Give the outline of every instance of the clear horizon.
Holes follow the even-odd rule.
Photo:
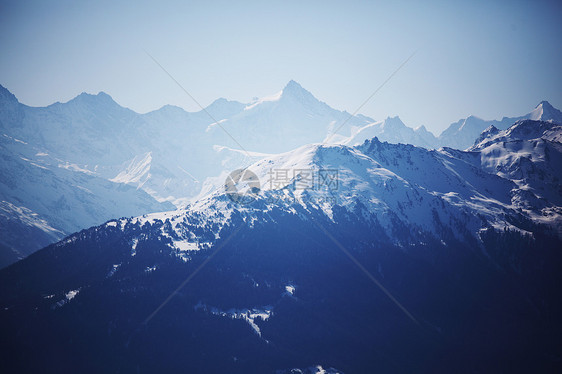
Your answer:
[[[423,6],[409,2],[392,3],[328,2],[269,4],[246,2],[241,4],[194,2],[187,4],[171,1],[153,7],[146,3],[113,4],[109,1],[83,5],[60,0],[49,5],[33,1],[31,5],[3,1],[0,6],[0,44],[4,53],[0,63],[0,83],[26,105],[41,106],[68,101],[82,92],[106,92],[119,104],[140,113],[146,113],[168,104],[181,107],[187,111],[198,111],[198,107],[144,52],[151,53],[204,107],[221,97],[246,103],[281,90],[291,78],[333,108],[353,112],[416,50],[415,56],[358,112],[377,120],[396,115],[412,128],[423,125],[437,136],[450,124],[472,114],[488,120],[525,114],[545,99],[557,108],[562,108],[562,72],[559,66],[562,50],[558,48],[562,27],[559,22],[562,7],[554,2],[481,2],[466,4],[435,2]]]

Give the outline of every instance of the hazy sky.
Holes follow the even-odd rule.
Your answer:
[[[203,106],[220,97],[246,102],[253,98],[278,92],[290,79],[296,80],[321,100],[338,109],[353,111],[413,52],[417,53],[360,112],[376,119],[399,115],[408,126],[424,126],[438,134],[450,123],[472,114],[488,119],[525,114],[543,99],[562,109],[562,6],[556,2],[527,1],[406,2],[322,1],[223,1],[161,1],[153,3],[134,1],[118,4],[113,1],[21,1],[7,2],[0,0],[0,82],[27,105],[42,106],[58,101],[68,101],[79,93],[105,91],[120,104],[139,112],[154,110],[166,104],[174,104],[191,111],[199,109],[143,51],[149,51]]]

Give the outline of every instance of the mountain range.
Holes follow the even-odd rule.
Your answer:
[[[517,121],[525,119],[545,121],[551,121],[557,123],[562,123],[562,112],[554,107],[546,101],[542,101],[530,112],[522,116],[516,117],[504,117],[500,120],[484,120],[475,116],[470,116],[450,125],[439,137],[439,141],[441,145],[459,149],[465,149],[471,147],[479,134],[490,126],[493,126],[501,130],[505,130]]]
[[[490,125],[466,151],[445,147],[438,150],[368,139],[357,145],[310,143],[279,154],[252,154],[256,159],[244,170],[233,191],[224,186],[205,192],[177,210],[114,219],[71,235],[0,271],[0,302],[3,366],[21,371],[143,372],[184,370],[190,372],[272,373],[463,372],[557,372],[560,368],[561,300],[559,294],[562,261],[561,198],[562,125],[551,121],[521,119],[504,130]],[[285,104],[276,96],[246,110]],[[151,163],[150,154],[133,165]],[[127,168],[129,175],[134,174],[141,166]],[[215,152],[241,153],[216,147]]]
[[[66,103],[56,103],[43,108],[30,107],[20,103],[8,90],[0,86],[0,151],[2,155],[0,190],[0,229],[2,233],[0,257],[0,267],[24,257],[30,253],[71,233],[115,217],[130,216],[182,207],[221,186],[228,171],[243,167],[271,154],[287,151],[306,144],[317,143],[357,145],[376,136],[380,140],[395,143],[411,144],[431,149],[440,146],[451,146],[461,149],[471,146],[482,131],[491,124],[502,130],[522,118],[557,122],[562,118],[561,113],[545,101],[527,115],[495,121],[484,121],[472,116],[453,124],[437,138],[422,126],[414,130],[408,127],[397,117],[376,121],[361,115],[354,116],[331,108],[294,81],[290,81],[279,93],[245,104],[220,98],[200,112],[190,113],[171,105],[142,115],[119,105],[108,95],[102,92],[96,95],[83,93]]]

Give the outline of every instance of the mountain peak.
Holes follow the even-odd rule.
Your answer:
[[[282,91],[282,97],[293,97],[301,100],[304,99],[308,99],[308,100],[312,99],[316,100],[316,98],[307,90],[294,80],[290,80],[287,84]]]
[[[286,85],[283,91],[288,90],[303,90],[304,88],[297,82],[293,80],[290,80]]]
[[[383,126],[386,128],[402,128],[407,126],[400,120],[399,116],[390,117],[389,115],[384,121],[384,122]]]
[[[206,107],[208,108],[213,107],[217,107],[233,105],[245,105],[237,101],[231,100],[229,100],[225,98],[220,97],[212,102],[211,104]]]
[[[300,84],[293,80],[290,80],[282,90],[272,95],[256,99],[245,107],[244,110],[249,110],[259,106],[261,104],[271,102],[288,102],[293,103],[295,102],[306,105],[327,105],[321,102],[308,91],[301,86]]]
[[[205,108],[205,111],[209,112],[214,116],[221,117],[216,119],[219,120],[232,116],[238,113],[243,110],[246,105],[241,103],[237,101],[233,101],[223,98],[218,98]]]
[[[106,93],[102,91],[101,91],[96,94],[92,94],[85,92],[83,92],[68,102],[74,102],[95,103],[112,103],[116,104],[112,97]]]
[[[134,112],[127,108],[123,107],[113,100],[111,96],[104,92],[102,90],[96,94],[92,94],[85,92],[83,92],[67,102],[56,102],[46,107],[51,109],[62,108],[73,108],[73,110],[82,110],[107,113],[110,111],[114,112],[117,111],[122,111],[134,113]]]
[[[99,97],[110,96],[108,95],[102,91],[101,91],[96,94],[92,94],[84,91],[85,92],[80,93],[77,97]]]
[[[562,126],[552,121],[546,121],[526,119],[522,119],[517,121],[506,130],[500,130],[492,125],[482,132],[473,145],[469,150],[483,149],[494,143],[519,141],[526,140],[541,139],[559,142]]]
[[[549,102],[544,100],[539,103],[532,112],[527,115],[528,119],[535,120],[541,120],[546,121],[551,120],[558,123],[562,122],[562,112],[561,112],[550,104]]]
[[[545,109],[547,108],[551,109],[555,109],[554,108],[548,101],[544,100],[543,99],[535,108],[543,107],[541,108]]]
[[[12,102],[18,102],[18,101],[15,95],[2,85],[0,83],[0,101],[5,102],[5,101]]]
[[[493,136],[497,135],[500,131],[498,128],[493,125],[491,125],[485,129],[479,136],[475,141],[473,147],[475,147],[481,143],[486,140],[490,140]]]

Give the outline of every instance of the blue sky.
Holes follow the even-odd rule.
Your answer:
[[[320,99],[333,107],[352,112],[415,50],[415,55],[360,112],[376,119],[399,115],[408,126],[424,125],[437,134],[452,122],[472,114],[489,119],[526,113],[542,100],[562,108],[562,22],[562,6],[555,2],[537,1],[436,2],[296,1],[196,1],[190,2],[170,1],[150,2],[72,1],[2,1],[0,7],[0,82],[27,105],[44,106],[56,101],[67,101],[82,92],[106,91],[120,104],[139,112],[154,110],[166,104],[178,105],[190,111],[199,109],[143,51],[149,51],[203,106],[222,96],[244,102],[279,91],[290,79],[296,80]]]

